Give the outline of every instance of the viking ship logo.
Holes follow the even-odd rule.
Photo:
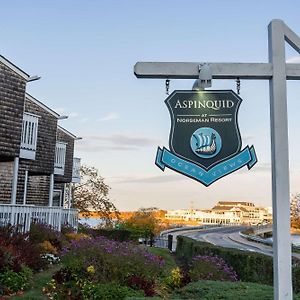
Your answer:
[[[218,132],[215,130],[211,128],[207,127],[203,127],[198,129],[192,134],[192,136],[190,142],[191,150],[192,148],[193,153],[199,157],[204,158],[211,158],[216,156],[220,151],[222,147],[222,141],[220,136]]]

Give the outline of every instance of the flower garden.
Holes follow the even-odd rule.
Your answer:
[[[11,227],[0,227],[0,299],[66,299],[70,300],[101,299],[144,299],[148,297],[152,299],[252,299],[264,294],[264,299],[272,299],[272,286],[241,282],[240,274],[222,257],[213,253],[199,254],[193,256],[188,260],[179,259],[172,255],[165,249],[154,248],[139,244],[133,241],[124,241],[124,233],[112,231],[106,236],[113,236],[113,239],[103,236],[104,230],[86,230],[76,233],[69,228],[63,228],[61,233],[55,231],[46,225],[34,224],[28,234],[21,234]],[[36,294],[31,291],[38,281],[37,277],[47,275],[39,284]],[[131,236],[125,232],[126,238]]]

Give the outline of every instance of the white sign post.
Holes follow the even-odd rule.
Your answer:
[[[272,20],[268,28],[269,36],[268,40],[269,46],[269,63],[208,63],[211,69],[213,79],[260,79],[269,80],[270,92],[271,147],[272,161],[272,193],[273,215],[274,287],[274,300],[281,300],[286,299],[292,300],[291,250],[290,225],[290,204],[289,181],[288,133],[287,98],[286,80],[300,80],[300,64],[287,64],[285,61],[285,41],[291,46],[300,54],[300,39],[282,20]],[[178,63],[174,62],[138,62],[134,67],[134,73],[139,78],[199,79],[199,66],[203,63],[182,62]]]

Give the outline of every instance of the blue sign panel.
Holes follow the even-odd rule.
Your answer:
[[[165,101],[171,116],[171,129],[169,139],[170,150],[158,148],[156,160],[156,165],[163,170],[167,167],[180,173],[190,177],[208,186],[217,180],[245,166],[251,169],[257,161],[255,151],[253,146],[247,146],[241,151],[242,142],[237,120],[238,110],[242,100],[237,94],[230,90],[215,91],[209,90],[207,91],[174,91]]]

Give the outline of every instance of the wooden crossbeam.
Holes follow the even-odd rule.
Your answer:
[[[199,68],[200,62],[137,62],[134,67],[134,73],[137,78],[158,78],[181,79],[198,79],[199,75]],[[234,79],[238,77],[241,79],[257,79],[270,80],[273,75],[273,68],[271,63],[208,63],[212,71],[213,79]],[[286,63],[286,80],[300,80],[300,64],[290,63]]]

